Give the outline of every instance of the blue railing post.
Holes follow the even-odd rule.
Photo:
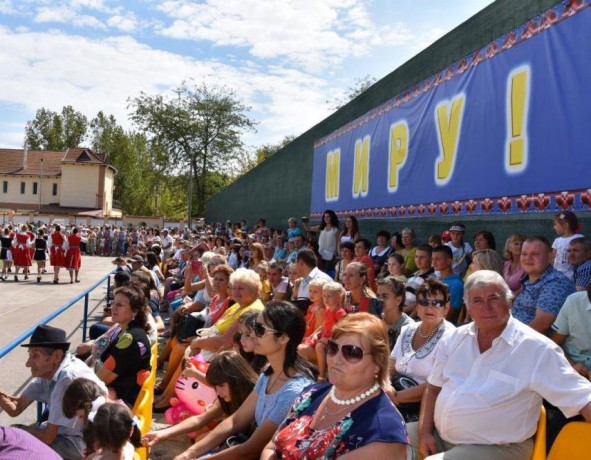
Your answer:
[[[84,298],[84,307],[83,328],[83,337],[82,341],[86,343],[87,325],[88,312],[89,298],[89,293],[87,293]]]
[[[111,279],[110,274],[107,279],[107,288],[106,298],[105,300],[107,304],[110,298],[110,297]]]

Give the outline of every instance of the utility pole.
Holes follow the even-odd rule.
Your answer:
[[[192,218],[193,196],[193,174],[192,167],[190,164],[188,191],[188,224],[189,230],[192,230]]]

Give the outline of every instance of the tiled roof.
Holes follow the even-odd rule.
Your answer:
[[[42,171],[43,176],[59,176],[61,173],[61,160],[65,152],[55,151],[41,151],[29,150],[27,156],[27,162],[26,167],[23,167],[24,153],[24,149],[0,149],[0,174],[31,175],[41,175]],[[43,172],[41,169],[41,159],[43,159]]]
[[[45,151],[29,150],[27,156],[26,167],[24,167],[24,149],[0,149],[0,174],[23,175],[31,175],[38,176],[42,174],[45,176],[57,176],[61,175],[61,163],[79,163],[102,164],[106,165],[107,154],[94,153],[90,148],[71,148],[66,151]],[[43,159],[43,171],[41,171],[41,159]]]
[[[62,162],[67,163],[86,163],[101,164],[105,164],[105,154],[96,154],[89,148],[69,148],[65,153],[62,159]]]

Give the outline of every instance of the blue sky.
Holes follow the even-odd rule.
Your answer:
[[[250,110],[249,115],[258,122],[257,131],[244,137],[247,145],[254,146],[278,141],[287,135],[302,133],[331,113],[329,101],[337,99],[358,79],[368,75],[380,79],[492,2],[488,0],[206,0],[199,1],[171,0],[120,1],[116,0],[0,0],[0,148],[22,148],[24,127],[40,106],[58,111],[65,105],[71,105],[92,119],[99,110],[115,115],[119,123],[129,129],[127,101],[142,91],[151,94],[166,92],[188,79],[211,85],[224,85],[232,89]]]

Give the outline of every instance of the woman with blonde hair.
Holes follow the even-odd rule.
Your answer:
[[[344,307],[347,313],[364,312],[368,312],[381,318],[383,308],[381,302],[377,297],[375,293],[369,286],[368,265],[358,262],[352,262],[347,267],[343,279],[344,286],[347,291]]]
[[[513,292],[515,293],[521,288],[521,280],[525,274],[520,261],[522,246],[527,236],[523,234],[513,234],[507,238],[503,252],[503,256],[505,260],[502,273],[503,277]]]
[[[472,261],[469,267],[471,273],[480,270],[491,270],[503,275],[503,261],[496,251],[492,249],[485,249],[481,250],[477,250],[472,253]]]

